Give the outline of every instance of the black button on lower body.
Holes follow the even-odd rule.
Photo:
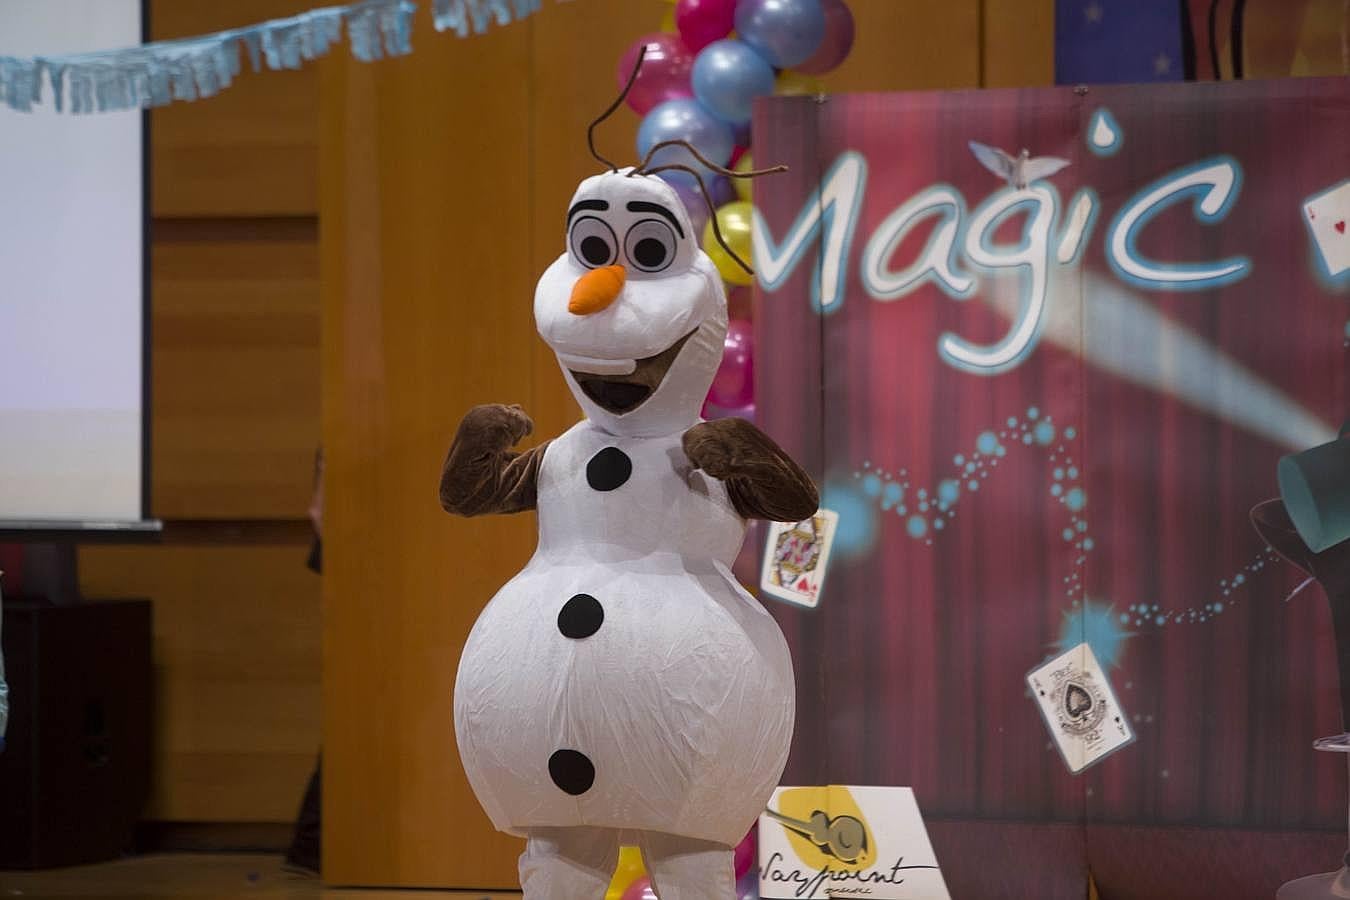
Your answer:
[[[603,492],[615,490],[627,482],[632,474],[632,462],[626,453],[616,447],[607,447],[596,453],[587,464],[586,471],[587,482],[592,489]]]
[[[560,610],[557,622],[559,630],[564,636],[573,639],[582,639],[590,637],[599,630],[604,620],[604,609],[598,600],[589,594],[579,593],[570,598]]]
[[[595,779],[595,769],[593,764],[585,754],[575,750],[563,749],[552,754],[548,763],[550,777],[557,787],[569,795],[579,796],[585,793],[593,786]]]

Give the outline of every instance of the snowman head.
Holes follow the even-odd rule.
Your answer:
[[[566,250],[546,271],[537,285],[534,308],[538,333],[556,354],[567,383],[589,420],[607,432],[628,436],[654,436],[682,431],[696,421],[722,356],[727,323],[726,301],[720,275],[698,241],[680,198],[664,180],[626,168],[589,177],[580,184],[566,212]]]
[[[712,201],[696,167],[735,178],[755,177],[786,170],[785,166],[735,172],[707,159],[685,140],[668,140],[653,145],[637,168],[620,168],[596,151],[595,129],[619,107],[634,85],[648,48],[642,46],[622,94],[587,128],[589,152],[609,170],[581,182],[566,212],[566,250],[546,271],[536,287],[535,316],[538,333],[556,354],[570,389],[590,421],[611,434],[642,437],[676,433],[695,423],[722,357],[727,326],[726,300],[720,274],[700,245],[681,199],[656,172],[681,170],[695,178],[712,214]],[[724,241],[713,217],[713,234],[729,255],[752,275],[752,270]],[[664,151],[665,162],[653,162]]]

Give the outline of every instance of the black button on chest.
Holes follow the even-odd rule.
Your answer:
[[[586,476],[589,486],[596,491],[604,492],[613,491],[626,483],[631,476],[633,468],[631,458],[618,447],[606,447],[595,454],[588,462],[586,468]]]
[[[579,796],[587,792],[594,784],[596,773],[594,765],[586,755],[576,750],[562,749],[552,754],[548,762],[550,778],[559,789],[572,796]]]
[[[564,636],[573,639],[583,639],[594,635],[600,628],[604,620],[604,609],[598,600],[589,594],[579,593],[570,598],[560,610],[557,622],[559,630]]]

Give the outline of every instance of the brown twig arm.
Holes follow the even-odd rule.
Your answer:
[[[728,418],[697,424],[684,433],[682,443],[686,455],[695,466],[725,483],[731,503],[743,518],[790,522],[802,521],[817,512],[820,494],[808,474],[766,435],[745,419]]]
[[[445,460],[439,484],[439,497],[442,508],[451,514],[469,517],[487,514],[508,514],[534,509],[536,504],[538,474],[544,455],[546,443],[517,453],[510,448],[532,432],[533,423],[520,407],[494,404],[474,407],[463,418]]]

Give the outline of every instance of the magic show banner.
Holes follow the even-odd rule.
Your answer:
[[[1311,750],[1313,738],[1343,730],[1328,604],[1314,585],[1286,602],[1302,578],[1254,534],[1248,510],[1276,494],[1276,459],[1332,438],[1349,414],[1345,375],[1350,283],[1350,85],[1346,79],[779,98],[756,109],[757,163],[787,163],[791,173],[757,182],[757,400],[763,425],[823,483],[823,505],[840,517],[818,609],[770,604],[794,648],[800,710],[786,784],[912,785],[955,896],[965,897],[962,870],[1020,853],[1015,866],[964,885],[1009,896],[1080,896],[1087,868],[1117,881],[1109,896],[1218,896],[1197,886],[1210,865],[1265,897],[1285,878],[1336,866],[1347,820],[1345,758]],[[1086,642],[1129,733],[1071,769],[1027,674]],[[979,161],[970,141],[1007,151],[1012,167],[1007,181]],[[1198,859],[1212,836],[1218,840],[1243,860]],[[1035,160],[1049,156],[1069,164],[1037,181]]]

